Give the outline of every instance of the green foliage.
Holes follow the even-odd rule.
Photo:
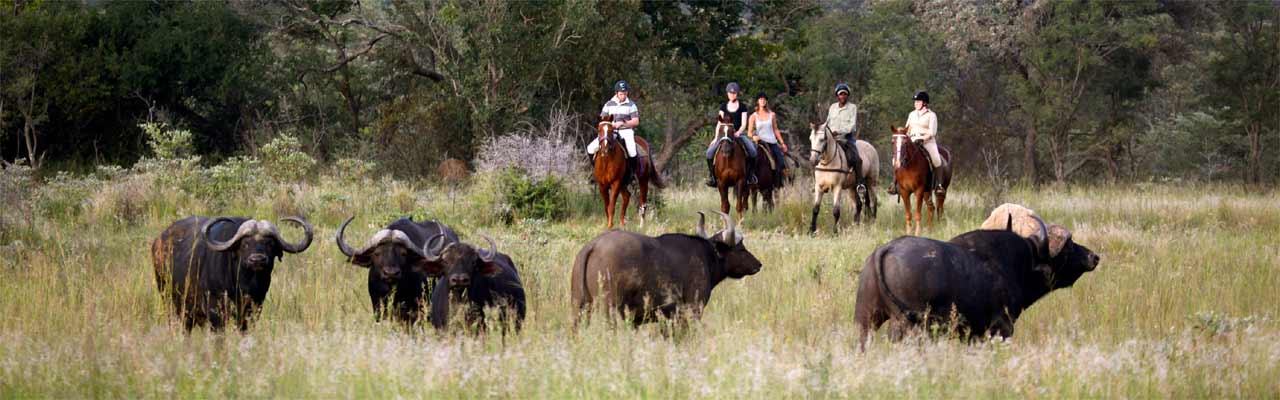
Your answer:
[[[277,137],[260,149],[263,167],[269,176],[280,182],[296,182],[307,176],[317,162],[314,158],[302,151],[301,144],[295,136],[285,134]]]
[[[194,148],[191,131],[184,129],[166,129],[167,125],[160,123],[145,123],[139,125],[147,137],[147,143],[158,160],[175,160],[194,156]]]
[[[499,187],[504,199],[504,203],[509,205],[512,217],[516,219],[534,219],[557,220],[566,215],[567,205],[566,188],[559,178],[550,174],[539,180],[532,179],[520,169],[508,168],[499,173],[498,180]]]

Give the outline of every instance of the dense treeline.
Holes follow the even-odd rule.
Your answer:
[[[810,0],[681,2],[511,1],[354,2],[348,1],[100,2],[0,0],[0,153],[7,162],[30,157],[46,169],[73,169],[100,163],[128,164],[146,155],[146,137],[139,123],[161,122],[191,130],[199,151],[217,158],[252,152],[280,134],[298,137],[306,151],[321,160],[366,158],[401,176],[427,175],[445,158],[473,159],[480,144],[512,131],[535,134],[558,109],[579,115],[577,140],[586,142],[591,121],[618,78],[630,81],[642,111],[640,134],[657,144],[660,169],[694,166],[725,83],[738,80],[750,97],[761,91],[771,95],[790,143],[805,143],[809,122],[821,119],[835,82],[848,81],[861,108],[859,135],[884,146],[889,124],[903,124],[913,91],[928,90],[941,119],[940,141],[954,149],[960,174],[989,177],[1018,176],[1026,182],[1129,181],[1156,178],[1274,182],[1280,156],[1265,151],[1280,146],[1280,6],[1272,1],[1179,2],[1175,1],[853,1],[837,3]]]

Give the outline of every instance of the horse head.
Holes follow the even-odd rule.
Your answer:
[[[811,131],[809,136],[811,144],[809,161],[814,165],[827,164],[832,163],[834,154],[829,146],[829,144],[835,141],[834,135],[827,127],[826,123],[820,124],[810,123],[810,127]]]
[[[597,129],[599,145],[598,155],[607,155],[611,150],[613,142],[616,142],[616,128],[612,125],[613,119],[612,115],[607,115],[600,118],[600,120],[597,125]]]
[[[892,134],[893,142],[893,165],[895,168],[899,168],[908,161],[908,145],[910,141],[907,135],[908,131],[906,127],[901,127],[901,128],[890,125],[890,130]]]
[[[732,139],[732,135],[735,131],[731,120],[726,116],[718,116],[715,131],[715,137],[721,141],[727,141]]]

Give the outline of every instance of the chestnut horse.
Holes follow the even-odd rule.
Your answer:
[[[717,180],[717,189],[720,195],[722,213],[729,213],[729,189],[733,188],[733,194],[737,202],[737,208],[738,221],[741,222],[744,212],[747,207],[747,170],[746,166],[747,154],[743,144],[738,139],[733,137],[735,131],[731,121],[726,117],[720,117],[717,121],[715,132],[719,145],[713,156],[714,173]]]
[[[915,222],[914,235],[920,235],[921,216],[923,203],[928,205],[929,228],[933,227],[935,207],[933,200],[933,179],[940,179],[944,188],[949,187],[950,175],[932,177],[931,164],[927,151],[920,145],[912,142],[907,135],[907,129],[890,126],[893,136],[895,177],[897,182],[899,198],[905,209],[906,234],[912,234],[912,222]],[[938,150],[945,163],[950,163],[950,152],[945,147],[939,146]],[[937,213],[941,216],[946,193],[938,193]],[[914,217],[910,200],[914,194],[916,202]]]
[[[612,116],[605,116],[597,125],[598,139],[601,145],[593,157],[594,169],[594,177],[604,203],[607,221],[607,229],[613,229],[616,199],[620,193],[622,197],[622,206],[619,221],[622,226],[626,226],[626,213],[629,206],[631,194],[627,187],[626,170],[626,162],[627,154],[624,142],[616,133],[612,123]],[[649,144],[637,135],[635,139],[639,159],[637,163],[639,170],[634,172],[639,187],[638,212],[643,227],[648,206],[647,201],[648,188],[650,181],[659,188],[664,186],[649,156]]]

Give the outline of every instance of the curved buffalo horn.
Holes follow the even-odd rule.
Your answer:
[[[480,236],[486,240],[489,244],[489,248],[487,251],[481,250],[478,252],[481,260],[487,263],[493,261],[494,257],[498,254],[496,244],[493,239],[486,235],[480,233]]]
[[[733,245],[737,244],[735,228],[735,223],[729,214],[717,211],[721,218],[724,224],[724,228],[721,233],[721,241],[729,245]]]
[[[201,228],[200,232],[205,241],[207,242],[210,249],[220,252],[226,251],[237,244],[245,235],[252,233],[256,228],[254,220],[250,219],[241,224],[233,238],[225,242],[220,242],[209,237],[209,230],[215,225],[221,222],[232,222],[233,220],[227,217],[216,217],[206,222]]]
[[[1049,238],[1047,228],[1045,223],[1039,216],[1032,216],[1036,221],[1039,228],[1036,232],[1030,239],[1034,242],[1036,249],[1037,257],[1044,259],[1050,258],[1049,243]]]
[[[699,221],[697,226],[697,230],[696,232],[698,236],[705,239],[710,239],[706,231],[705,224],[705,215],[702,211],[698,211],[699,217]]]
[[[336,236],[336,242],[341,252],[348,257],[353,257],[359,253],[356,250],[350,247],[344,240],[344,235],[345,229],[348,225],[356,216],[353,215],[341,224],[340,228]]]
[[[442,241],[445,237],[444,233],[438,233],[428,240],[424,245],[422,251],[424,259],[431,262],[436,262],[441,259],[440,252],[440,246],[435,244],[439,239],[443,243]]]
[[[307,249],[310,245],[314,237],[313,227],[303,219],[298,217],[286,217],[281,221],[290,221],[300,226],[304,231],[304,237],[301,241],[294,243],[289,243],[282,238],[277,228],[272,225],[270,230],[273,237],[280,245],[282,250],[289,253],[298,253]]]

